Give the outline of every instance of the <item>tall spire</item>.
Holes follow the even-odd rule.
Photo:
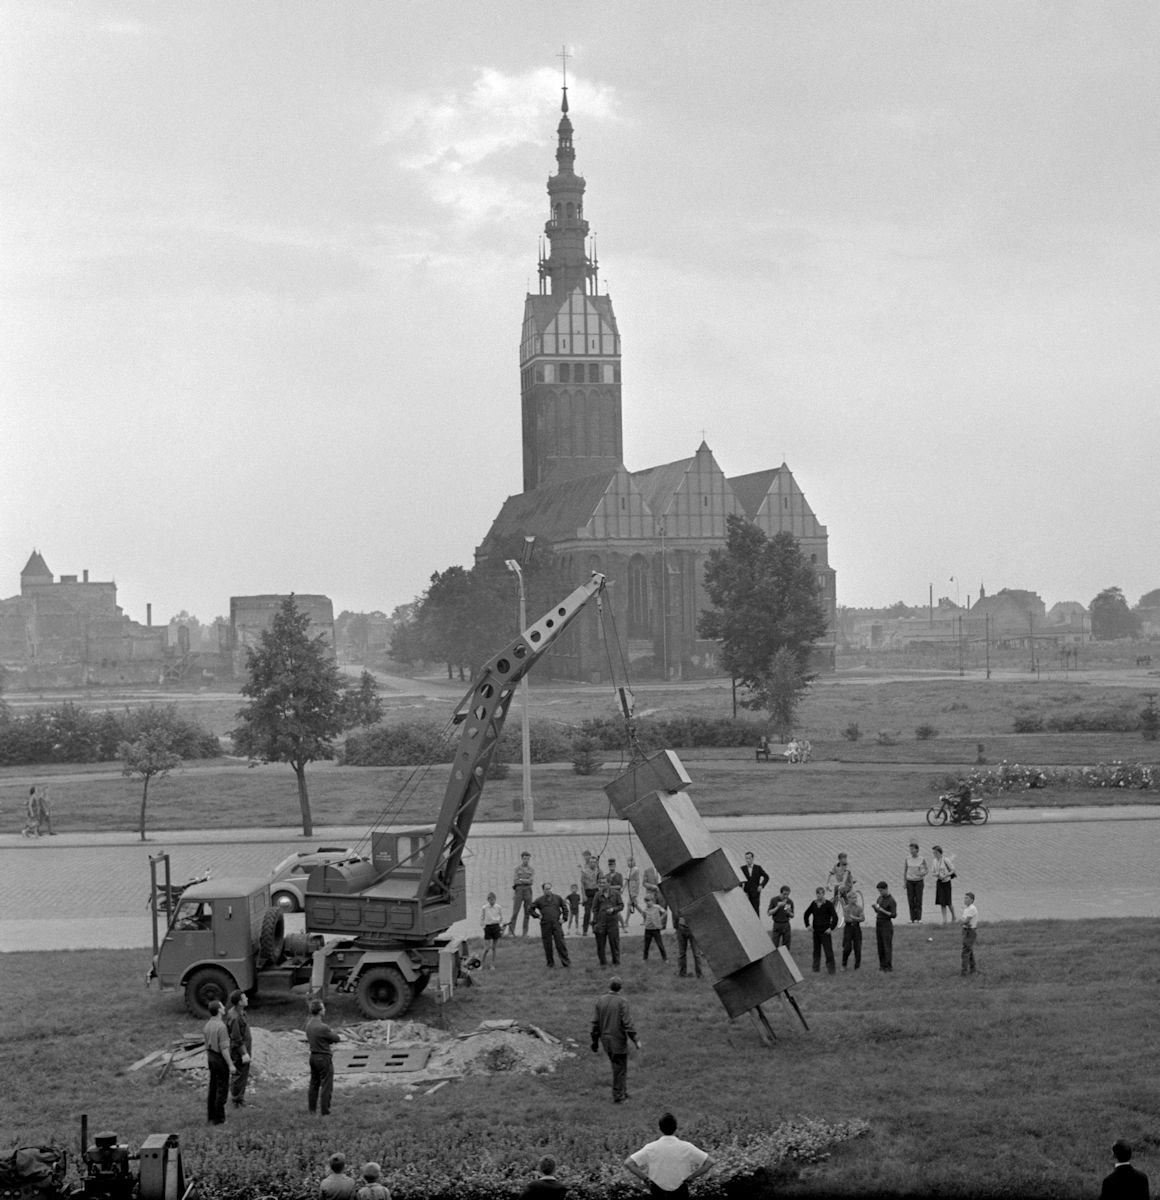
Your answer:
[[[572,292],[578,286],[596,292],[595,270],[585,248],[589,226],[583,215],[583,198],[586,186],[584,178],[575,173],[575,151],[569,109],[566,64],[570,55],[563,47],[559,56],[563,65],[561,115],[557,130],[558,141],[556,151],[557,173],[548,179],[549,217],[544,228],[549,247],[548,255],[540,261],[541,290],[545,290],[549,280],[551,294]]]

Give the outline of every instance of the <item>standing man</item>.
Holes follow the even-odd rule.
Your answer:
[[[319,1108],[322,1116],[329,1115],[333,1090],[334,1074],[332,1051],[333,1044],[342,1040],[324,1021],[325,1007],[320,999],[312,999],[309,1005],[310,1016],[305,1029],[309,1050],[310,1079],[308,1089],[308,1112],[315,1113]]]
[[[248,998],[244,991],[235,988],[230,994],[230,1006],[224,1017],[229,1037],[230,1057],[235,1069],[231,1082],[230,1095],[235,1107],[244,1106],[244,1097],[249,1077],[252,1051],[252,1037],[247,1018]]]
[[[746,851],[744,857],[745,861],[741,869],[743,880],[743,889],[755,912],[760,913],[760,903],[761,891],[768,882],[770,877],[761,865],[755,863],[753,851]]]
[[[658,1123],[661,1137],[649,1143],[626,1159],[623,1166],[647,1185],[651,1197],[670,1197],[689,1200],[688,1184],[708,1172],[714,1166],[714,1160],[705,1152],[691,1143],[676,1137],[677,1121],[671,1113],[664,1113]]]
[[[897,903],[888,891],[888,884],[881,880],[877,885],[878,896],[872,907],[876,915],[876,939],[880,971],[892,972],[893,921],[897,915]]]
[[[832,931],[837,925],[838,920],[836,910],[833,904],[827,897],[825,887],[817,887],[815,899],[807,908],[804,914],[804,925],[812,929],[813,943],[812,970],[817,973],[820,969],[820,964],[823,952],[825,956],[827,973],[836,974],[835,959],[832,940]]]
[[[909,918],[912,923],[920,923],[922,919],[922,912],[924,881],[929,869],[926,859],[919,854],[918,842],[910,842],[909,853],[904,864],[904,883],[909,909]]]
[[[541,939],[546,958],[546,964],[550,969],[555,966],[553,952],[558,953],[562,967],[570,967],[570,960],[564,937],[564,924],[567,920],[568,906],[564,898],[553,893],[551,883],[544,883],[541,896],[531,905],[530,914],[540,920]]]
[[[789,950],[791,946],[792,936],[791,922],[795,912],[795,906],[790,896],[791,888],[787,885],[782,885],[777,896],[772,899],[767,912],[772,918],[771,938],[775,948],[783,945]]]
[[[684,916],[678,915],[675,919],[675,928],[678,956],[678,974],[682,977],[687,977],[687,962],[688,950],[692,950],[696,977],[702,977],[704,959],[690,928]]]
[[[855,970],[860,969],[863,937],[862,925],[864,920],[864,910],[860,893],[852,889],[847,889],[841,895],[840,900],[843,916],[842,951],[842,965],[845,970],[852,952]]]
[[[628,1098],[627,1085],[628,1043],[632,1042],[639,1052],[643,1047],[637,1036],[631,1017],[627,1000],[621,993],[622,983],[619,977],[610,978],[608,992],[597,999],[591,1030],[591,1050],[596,1053],[602,1045],[612,1065],[612,1090],[614,1103],[620,1103]]]
[[[580,870],[580,884],[584,905],[582,934],[587,934],[591,924],[593,908],[600,880],[600,875],[598,859],[586,849],[583,853],[583,860]]]
[[[606,880],[610,890],[621,900],[621,914],[619,920],[623,925],[624,909],[624,877],[617,867],[616,859],[609,857],[608,862],[608,869]]]
[[[1099,1200],[1149,1200],[1150,1193],[1148,1175],[1131,1165],[1132,1145],[1121,1139],[1115,1142],[1112,1149],[1115,1162],[1115,1166],[1112,1172],[1103,1179]]]
[[[225,1105],[229,1094],[230,1076],[235,1072],[230,1056],[230,1039],[223,1017],[223,1004],[216,999],[209,1002],[210,1017],[203,1030],[209,1073],[207,1101],[207,1119],[210,1124],[221,1124],[225,1122]]]
[[[619,894],[613,892],[603,882],[598,889],[593,909],[592,925],[595,941],[598,960],[601,966],[606,965],[606,948],[610,952],[612,965],[620,965],[619,916],[622,905]]]
[[[627,929],[633,912],[643,912],[639,905],[639,899],[641,879],[639,870],[635,864],[635,859],[630,856],[627,861],[628,872],[626,878],[628,899],[622,919],[622,928]]]
[[[832,889],[832,898],[836,906],[840,904],[843,894],[851,890],[856,882],[848,865],[848,857],[846,852],[840,852],[837,858],[837,862],[831,870],[826,885]]]
[[[533,899],[534,868],[530,864],[531,854],[525,851],[521,853],[521,862],[513,871],[513,903],[511,919],[509,925],[509,934],[514,937],[516,920],[522,905],[523,911],[523,937],[527,936],[529,927],[530,909]]]
[[[976,942],[978,921],[978,913],[973,892],[965,892],[965,899],[966,903],[961,914],[962,935],[961,974],[964,976],[975,973],[976,967],[974,948]]]

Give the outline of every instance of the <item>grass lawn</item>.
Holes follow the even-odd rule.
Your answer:
[[[545,971],[538,940],[501,942],[499,968],[440,1010],[424,995],[411,1015],[466,1032],[483,1019],[519,1016],[579,1045],[555,1074],[473,1076],[408,1103],[391,1087],[339,1090],[329,1124],[307,1119],[304,1096],[255,1079],[252,1101],[220,1130],[206,1129],[203,1088],[176,1072],[159,1084],[155,1068],[126,1074],[125,1066],[197,1025],[174,998],[141,987],[146,961],[125,951],[5,956],[6,1019],[0,1041],[8,1085],[0,1096],[1,1153],[16,1144],[53,1140],[74,1148],[82,1111],[98,1129],[114,1129],[134,1148],[151,1132],[178,1132],[189,1168],[220,1196],[299,1195],[335,1148],[355,1162],[376,1158],[388,1174],[408,1163],[454,1163],[465,1177],[487,1167],[524,1180],[539,1153],[554,1152],[576,1185],[652,1138],[658,1113],[672,1107],[686,1136],[709,1149],[771,1129],[786,1118],[866,1119],[871,1132],[778,1182],[778,1195],[1090,1196],[1109,1165],[1109,1146],[1117,1135],[1134,1142],[1140,1167],[1157,1175],[1156,1079],[1160,1077],[1160,1020],[1156,1008],[1158,923],[1151,921],[1017,922],[980,930],[979,976],[959,978],[957,930],[898,928],[893,976],[876,971],[871,930],[862,971],[813,976],[805,936],[795,929],[795,955],[808,977],[796,991],[811,1028],[807,1034],[776,1005],[769,1015],[780,1040],[764,1047],[747,1019],[729,1023],[706,982],[677,978],[671,962],[640,961],[640,938],[626,939],[621,973],[646,1052],[630,1064],[630,1103],[610,1104],[608,1061],[587,1051],[592,1002],[607,980],[587,939],[571,938],[572,970]],[[252,1024],[295,1029],[303,1020],[298,1003],[253,1006]],[[334,1024],[359,1019],[352,1002],[339,996],[329,1007]]]

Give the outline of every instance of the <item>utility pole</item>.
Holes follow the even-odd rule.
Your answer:
[[[521,681],[522,715],[521,746],[522,768],[522,827],[525,832],[534,832],[534,805],[531,788],[531,769],[528,678],[526,672]],[[504,563],[508,570],[516,575],[518,586],[519,628],[521,635],[527,626],[525,584],[521,565],[515,559],[507,559]]]

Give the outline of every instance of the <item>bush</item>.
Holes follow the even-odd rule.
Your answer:
[[[1057,732],[1136,732],[1140,727],[1140,719],[1137,714],[1121,710],[1105,710],[1097,712],[1084,712],[1067,715],[1057,715],[1049,717],[1046,722],[1046,729]]]
[[[856,742],[860,740],[862,736],[862,732],[859,725],[856,721],[851,721],[842,731],[842,737],[846,740],[852,742]]]
[[[1154,696],[1149,696],[1147,704],[1140,714],[1140,723],[1143,739],[1150,741],[1156,741],[1160,736],[1160,710],[1157,709]]]
[[[93,712],[70,702],[53,708],[36,710],[17,716],[6,710],[0,710],[0,765],[27,765],[53,763],[88,763],[117,761],[120,757],[118,746],[125,741],[135,741],[147,730],[162,728],[169,731],[174,749],[183,759],[200,759],[216,757],[222,752],[217,737],[200,725],[179,715],[175,705],[153,705],[125,709],[123,713]]]
[[[929,740],[937,737],[939,733],[938,729],[929,723],[923,723],[916,727],[915,734],[917,740]]]
[[[1094,790],[1107,788],[1154,791],[1160,790],[1160,767],[1149,764],[1115,762],[1080,768],[1053,768],[1003,762],[996,767],[972,772],[965,778],[974,793],[988,795],[1039,788],[1080,789]],[[942,780],[939,790],[951,790],[960,783],[959,776],[946,775]]]
[[[585,734],[580,734],[573,740],[571,752],[571,759],[574,771],[577,775],[586,776],[594,774],[600,770],[603,760],[599,745],[594,738]]]
[[[1016,717],[1014,721],[1013,728],[1016,733],[1038,733],[1043,731],[1045,726],[1044,719],[1040,713],[1028,716]]]

